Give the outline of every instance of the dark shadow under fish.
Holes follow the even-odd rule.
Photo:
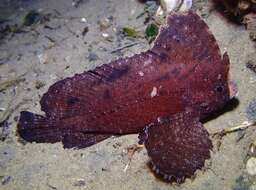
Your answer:
[[[173,14],[167,17],[167,22],[161,29],[151,49],[145,52],[126,58],[122,58],[91,70],[60,81],[52,85],[42,98],[40,102],[42,110],[46,113],[44,117],[27,111],[21,112],[17,130],[20,137],[30,142],[49,143],[62,142],[65,148],[82,148],[92,145],[113,135],[140,133],[140,140],[144,142],[152,162],[152,166],[156,174],[167,180],[180,182],[194,174],[196,170],[202,168],[206,159],[210,158],[210,150],[212,146],[208,133],[200,121],[223,107],[233,96],[234,92],[229,83],[229,59],[226,53],[222,57],[214,36],[210,33],[208,27],[200,17],[192,12],[178,14]]]

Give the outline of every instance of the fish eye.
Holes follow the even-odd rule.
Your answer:
[[[222,86],[218,85],[216,88],[216,91],[220,93],[223,92],[224,88]]]

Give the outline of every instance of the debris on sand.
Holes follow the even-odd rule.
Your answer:
[[[223,5],[230,15],[226,15],[229,16],[231,16],[232,19],[240,23],[245,25],[250,34],[250,38],[253,40],[256,40],[256,1],[254,0],[215,0],[215,1],[218,5],[219,3]]]
[[[0,92],[1,92],[12,86],[14,86],[20,83],[20,82],[24,82],[25,80],[25,78],[21,76],[22,77],[16,77],[18,78],[8,80],[0,83]]]
[[[256,157],[256,140],[250,144],[249,148],[248,155],[252,157]]]
[[[173,11],[185,11],[189,10],[192,6],[192,0],[160,0],[160,3],[164,11],[167,11],[165,12],[169,13]]]
[[[248,14],[244,16],[243,22],[246,26],[246,28],[250,33],[250,38],[255,41],[256,39],[256,13],[250,13],[252,14]]]
[[[84,36],[88,33],[89,29],[89,27],[87,26],[85,26],[82,32],[82,36]]]
[[[249,121],[253,121],[256,122],[256,98],[253,99],[253,101],[252,99],[246,109],[246,117],[247,117]]]
[[[153,23],[152,23],[148,25],[145,31],[145,36],[148,41],[151,42],[154,40],[158,33],[159,29],[157,25]]]
[[[48,56],[46,52],[42,53],[37,55],[39,56],[37,56],[39,60],[39,63],[42,64],[47,64],[48,62]]]
[[[7,176],[3,177],[1,184],[4,185],[8,184],[11,180],[13,178],[10,176]]]
[[[123,34],[128,37],[130,37],[137,38],[139,35],[139,33],[135,28],[131,27],[124,27],[123,30]]]
[[[31,11],[27,13],[27,14],[24,18],[23,25],[26,26],[30,26],[34,24],[39,23],[42,18],[41,14],[35,10],[31,10]]]
[[[39,89],[45,86],[46,84],[42,81],[36,81],[35,84],[35,88],[38,89]]]
[[[220,131],[215,132],[211,134],[213,137],[216,136],[220,136],[222,137],[230,133],[231,133],[243,130],[248,128],[249,127],[254,126],[256,124],[255,122],[251,122],[245,121],[243,123],[234,127],[229,128],[220,130]]]
[[[108,28],[113,24],[111,23],[112,17],[108,18],[103,17],[105,18],[103,18],[98,21],[98,23],[100,27],[101,32],[102,31],[107,29]]]
[[[255,63],[251,60],[250,60],[246,63],[246,67],[252,71],[256,74],[256,63]]]

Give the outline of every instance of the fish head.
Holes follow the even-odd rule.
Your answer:
[[[199,90],[200,95],[197,94],[198,98],[196,102],[197,106],[198,111],[199,110],[201,117],[206,117],[212,113],[217,111],[221,109],[232,99],[237,96],[238,92],[237,86],[235,82],[231,80],[230,81],[229,66],[230,66],[229,62],[229,58],[226,52],[223,56],[222,61],[219,65],[208,72],[209,78],[209,80],[200,91]]]

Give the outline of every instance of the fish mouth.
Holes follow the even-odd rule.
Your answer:
[[[229,81],[229,89],[230,99],[234,98],[238,96],[238,88],[237,84],[233,81]]]

